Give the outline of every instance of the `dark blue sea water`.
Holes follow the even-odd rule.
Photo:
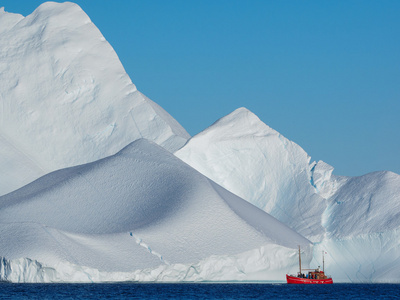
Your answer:
[[[244,284],[240,283],[228,284],[195,283],[175,284],[147,284],[125,283],[101,284],[22,284],[0,283],[0,299],[400,299],[400,285],[396,284],[344,284],[322,285],[298,285],[276,284]]]

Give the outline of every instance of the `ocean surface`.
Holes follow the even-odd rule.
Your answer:
[[[177,283],[169,284],[159,283],[155,284],[147,283],[142,284],[136,283],[85,284],[22,284],[0,283],[0,299],[400,299],[400,284],[344,284],[322,285],[299,285],[250,283],[246,284],[240,283],[215,284],[209,283]]]

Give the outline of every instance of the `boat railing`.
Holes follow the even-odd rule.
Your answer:
[[[309,279],[310,278],[309,275],[312,274],[313,274],[313,276],[317,275],[319,273],[320,278],[317,279],[330,279],[332,278],[331,275],[326,275],[323,271],[315,272],[315,269],[302,269],[305,271],[312,271],[310,272],[301,272],[303,273],[297,272],[297,274],[288,274],[288,276],[300,278],[305,278]],[[315,279],[317,278],[313,278],[311,279]]]

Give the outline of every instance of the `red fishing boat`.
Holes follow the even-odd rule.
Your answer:
[[[319,265],[317,269],[302,269],[301,266],[301,260],[300,245],[299,248],[299,271],[296,275],[292,275],[286,274],[286,279],[288,284],[333,284],[333,279],[329,276],[325,275],[324,268],[324,251],[323,254],[323,270],[320,270],[320,269]]]

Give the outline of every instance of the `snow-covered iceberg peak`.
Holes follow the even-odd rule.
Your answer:
[[[38,7],[34,12],[26,17],[2,11],[0,16],[0,167],[2,171],[0,177],[0,195],[13,190],[51,171],[96,160],[114,154],[131,142],[139,138],[146,138],[154,141],[169,150],[174,151],[183,145],[190,136],[166,111],[138,91],[125,71],[116,53],[87,15],[78,5],[68,2],[63,3],[47,2]]]
[[[241,107],[224,117],[218,120],[211,126],[206,129],[197,135],[201,136],[209,134],[211,135],[217,133],[222,134],[214,129],[219,127],[220,131],[224,130],[224,135],[228,138],[240,138],[246,136],[260,136],[275,135],[279,135],[279,133],[271,128],[267,125],[262,122],[257,116],[245,107]]]
[[[240,108],[220,119],[207,129],[190,139],[184,147],[177,151],[175,155],[202,173],[227,189],[272,215],[300,233],[311,239],[319,240],[324,233],[320,217],[326,206],[326,201],[315,193],[315,189],[311,182],[311,169],[314,164],[310,164],[310,158],[302,148],[265,124],[255,115],[245,108]]]

